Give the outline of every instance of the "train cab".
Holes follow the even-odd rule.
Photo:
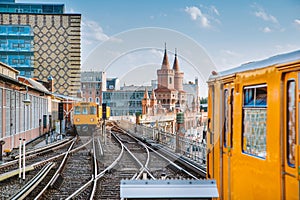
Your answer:
[[[90,136],[91,136],[94,131],[95,131],[96,127],[98,124],[99,115],[98,106],[96,103],[92,102],[81,102],[74,105],[74,107],[73,122],[76,130],[79,135]]]

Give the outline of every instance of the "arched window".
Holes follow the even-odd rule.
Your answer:
[[[92,97],[89,97],[88,102],[93,102],[93,101]]]
[[[96,97],[96,103],[99,104],[99,97]]]

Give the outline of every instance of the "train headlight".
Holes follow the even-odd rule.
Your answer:
[[[75,120],[78,122],[81,120],[78,118]]]
[[[93,122],[94,122],[94,118],[91,118],[90,121]]]

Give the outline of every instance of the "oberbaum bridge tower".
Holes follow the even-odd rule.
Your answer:
[[[157,69],[157,75],[158,85],[156,89],[152,91],[151,97],[148,96],[148,91],[145,91],[144,97],[142,101],[142,114],[150,114],[155,115],[161,107],[167,112],[183,111],[187,96],[185,91],[183,89],[183,83],[184,73],[180,71],[179,66],[176,48],[175,51],[175,56],[173,66],[173,68],[170,68],[167,51],[165,46],[163,61],[162,62],[161,69]]]

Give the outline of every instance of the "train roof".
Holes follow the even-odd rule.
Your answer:
[[[297,50],[295,51],[283,54],[276,55],[269,58],[258,61],[249,62],[241,65],[237,67],[227,70],[219,72],[215,75],[211,75],[209,78],[209,79],[213,79],[229,75],[234,74],[238,72],[241,72],[251,70],[258,69],[270,66],[275,65],[292,62],[295,61],[300,60],[300,50]]]

